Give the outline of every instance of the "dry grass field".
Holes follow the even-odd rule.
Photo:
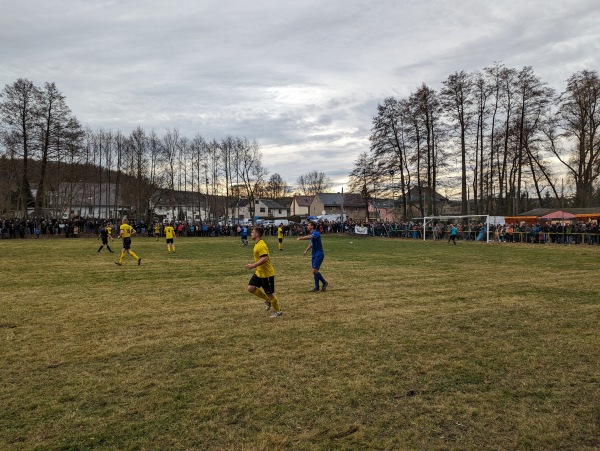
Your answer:
[[[322,271],[330,283],[328,292],[311,293],[310,257],[301,257],[307,242],[285,238],[283,252],[278,252],[275,237],[267,238],[277,274],[276,285],[285,315],[272,319],[260,300],[244,291],[251,274],[243,265],[252,260],[252,246],[243,247],[237,238],[184,238],[176,240],[177,254],[168,254],[163,240],[134,236],[134,249],[144,260],[139,268],[130,256],[121,268],[113,264],[116,254],[96,253],[99,242],[93,239],[0,240],[1,295],[0,308],[0,450],[127,450],[254,449],[527,450],[600,450],[600,247],[466,243],[450,246],[444,242],[327,235],[323,238],[326,256]]]

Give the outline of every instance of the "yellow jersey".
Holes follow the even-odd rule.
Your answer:
[[[261,238],[254,246],[253,253],[255,262],[259,261],[261,257],[266,255],[268,258],[266,262],[259,266],[255,268],[256,270],[255,274],[261,278],[267,278],[275,275],[274,267],[271,262],[268,248],[265,242]]]
[[[166,239],[173,239],[174,237],[175,231],[173,227],[171,226],[167,226],[164,228],[164,232]]]
[[[282,239],[283,237],[283,228],[280,226],[277,230],[277,237],[278,239]]]
[[[121,224],[120,229],[120,234],[122,238],[126,238],[131,237],[132,234],[134,230],[133,227],[128,224]]]

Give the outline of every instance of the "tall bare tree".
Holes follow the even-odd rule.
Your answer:
[[[469,131],[473,117],[473,83],[472,76],[463,71],[452,73],[443,83],[444,87],[441,92],[442,101],[447,112],[452,121],[457,124],[458,128],[457,132],[459,137],[461,169],[461,213],[466,214],[468,210],[467,174],[467,151],[469,136]]]
[[[369,204],[375,192],[375,186],[379,176],[375,168],[377,167],[373,155],[363,151],[357,158],[354,163],[354,167],[349,176],[349,188],[351,192],[360,194],[365,204],[365,208],[367,213],[367,221],[370,221],[369,208]]]
[[[35,140],[39,136],[38,129],[40,118],[38,101],[40,96],[40,90],[29,80],[20,78],[11,85],[6,85],[0,96],[0,121],[2,122],[3,136],[5,140],[9,140],[14,149],[19,149],[19,155],[22,159],[22,167],[18,190],[18,201],[17,209],[21,211],[24,218],[28,218],[28,206],[33,199],[31,192],[28,165],[29,159],[35,156],[34,152],[36,147]],[[18,146],[13,145],[18,142]]]
[[[69,130],[67,129],[79,126],[77,120],[72,116],[65,99],[54,83],[45,83],[44,88],[38,92],[38,104],[40,132],[39,147],[40,163],[40,172],[35,200],[35,209],[34,214],[38,217],[42,215],[42,210],[46,194],[46,176],[49,161],[57,157],[53,152],[57,150],[65,139],[65,132],[69,131],[73,133],[78,130]]]
[[[554,147],[554,153],[566,168],[575,183],[575,206],[580,207],[588,207],[593,200],[594,184],[600,175],[600,136],[598,132],[600,128],[600,79],[596,71],[585,70],[576,73],[567,80],[567,88],[561,95],[559,99],[559,110],[560,124],[564,131],[563,136],[569,140],[570,147],[566,148]]]
[[[297,182],[299,188],[304,195],[315,195],[321,192],[324,192],[331,188],[332,182],[330,178],[326,176],[325,172],[312,171],[308,173],[298,177]]]
[[[266,185],[266,191],[269,197],[276,199],[280,198],[285,196],[286,190],[286,184],[284,180],[280,174],[274,172],[270,177]]]
[[[407,219],[407,193],[409,189],[411,176],[408,165],[407,153],[406,124],[404,120],[407,101],[400,101],[392,97],[388,97],[377,107],[377,115],[372,119],[371,150],[376,161],[386,162],[388,172],[393,171],[400,183],[400,192],[402,200],[402,217]],[[366,158],[365,156],[356,161],[355,165]]]
[[[249,141],[245,138],[241,144],[239,158],[240,156],[240,177],[243,184],[248,195],[250,212],[251,216],[255,217],[255,200],[257,192],[264,183],[267,173],[262,164],[262,154],[259,145],[254,141]]]

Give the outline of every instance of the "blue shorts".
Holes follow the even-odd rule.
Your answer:
[[[324,259],[324,255],[323,253],[319,253],[317,254],[313,254],[312,257],[312,268],[319,270],[322,263]]]

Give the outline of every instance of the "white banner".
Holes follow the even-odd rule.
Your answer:
[[[360,234],[367,235],[368,233],[368,228],[366,227],[359,226],[355,226],[355,232],[356,234]]]

